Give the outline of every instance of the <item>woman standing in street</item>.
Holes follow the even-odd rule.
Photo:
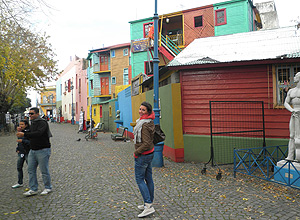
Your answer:
[[[135,164],[135,176],[137,184],[142,195],[144,201],[144,205],[139,205],[138,208],[144,211],[137,217],[144,217],[156,212],[152,206],[153,201],[154,197],[154,185],[152,175],[152,162],[154,154],[154,146],[153,142],[154,128],[155,128],[153,120],[155,117],[151,104],[147,102],[142,102],[139,111],[140,118],[135,122],[137,122],[133,132],[134,134],[135,152],[134,150]]]

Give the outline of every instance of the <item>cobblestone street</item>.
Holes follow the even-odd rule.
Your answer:
[[[142,198],[134,179],[134,163],[133,152],[134,146],[132,142],[112,141],[109,133],[98,132],[98,139],[86,141],[84,138],[85,134],[77,134],[78,127],[70,124],[49,124],[53,135],[51,139],[52,147],[52,154],[50,158],[50,172],[52,180],[53,192],[46,196],[38,195],[26,198],[22,195],[28,186],[27,165],[24,165],[24,188],[12,189],[12,185],[17,183],[17,155],[15,151],[17,137],[12,134],[10,136],[1,134],[0,139],[0,202],[0,219],[76,219],[80,220],[91,219],[138,219],[137,215],[141,212],[136,207],[142,204]],[[165,158],[163,168],[153,168],[153,174],[155,186],[155,196],[154,207],[156,212],[144,219],[168,220],[173,219],[279,219],[300,219],[300,190],[294,189],[277,184],[256,179],[237,173],[237,178],[233,178],[232,169],[233,165],[223,167],[222,180],[215,179],[217,170],[209,165],[205,176],[200,173],[204,164],[196,163],[176,163]],[[38,169],[39,193],[43,190],[42,178]],[[82,141],[76,141],[79,137]]]

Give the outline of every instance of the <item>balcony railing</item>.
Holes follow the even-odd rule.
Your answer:
[[[178,46],[183,46],[183,35],[181,34],[176,34],[174,35],[166,35],[166,37],[168,37],[171,41]]]

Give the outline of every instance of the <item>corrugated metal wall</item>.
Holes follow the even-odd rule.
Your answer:
[[[187,71],[183,71],[181,74],[182,96],[183,134],[206,135],[210,135],[209,101],[264,101],[265,111],[265,116],[266,138],[289,138],[289,128],[288,126],[290,114],[286,109],[273,109],[273,96],[272,73],[268,70],[267,66],[245,66],[243,67],[229,67],[216,69]]]

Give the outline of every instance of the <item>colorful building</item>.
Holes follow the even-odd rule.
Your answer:
[[[78,123],[80,111],[83,110],[86,114],[87,110],[87,103],[86,99],[87,95],[86,68],[86,63],[85,59],[79,58],[75,56],[69,64],[64,70],[58,77],[56,81],[57,105],[58,112],[59,118],[59,122]]]
[[[56,108],[56,87],[54,86],[48,86],[46,87],[41,92],[41,97],[39,105],[40,109],[40,114],[41,116],[45,115],[49,117],[50,118],[56,118],[57,113]]]
[[[251,0],[233,0],[216,4],[160,15],[158,23],[158,39],[159,37],[158,46],[160,63],[159,64],[160,68],[167,64],[187,46],[195,39],[243,32],[256,31],[261,27],[261,23],[259,14]],[[152,77],[153,71],[153,18],[146,18],[130,22],[131,45],[132,51],[132,76],[133,78],[142,73]]]
[[[192,43],[179,55],[169,63],[168,68],[172,71],[177,71],[180,75],[181,97],[182,121],[184,152],[184,159],[187,161],[196,161],[203,162],[208,161],[211,154],[211,138],[210,101],[244,102],[255,101],[264,102],[265,130],[266,145],[269,146],[287,144],[289,139],[289,125],[290,113],[285,109],[283,105],[286,93],[289,88],[293,87],[293,79],[295,74],[300,71],[300,31],[295,27],[284,28],[276,29],[197,39]],[[231,114],[241,114],[233,108]],[[230,149],[232,157],[233,147],[240,147],[232,144]],[[251,123],[254,124],[258,123],[256,116]],[[227,126],[231,123],[235,123],[232,121],[228,121]],[[245,140],[251,136],[245,136]],[[263,147],[261,145],[252,147]],[[233,162],[233,156],[230,161]]]
[[[88,64],[88,107],[88,120],[92,117],[96,124],[97,123],[102,122],[101,118],[106,116],[102,114],[103,109],[102,107],[102,103],[114,98],[117,97],[117,92],[119,91],[119,87],[128,86],[131,82],[130,50],[130,43],[125,43],[103,48],[94,50],[90,50],[90,52],[87,58]]]

